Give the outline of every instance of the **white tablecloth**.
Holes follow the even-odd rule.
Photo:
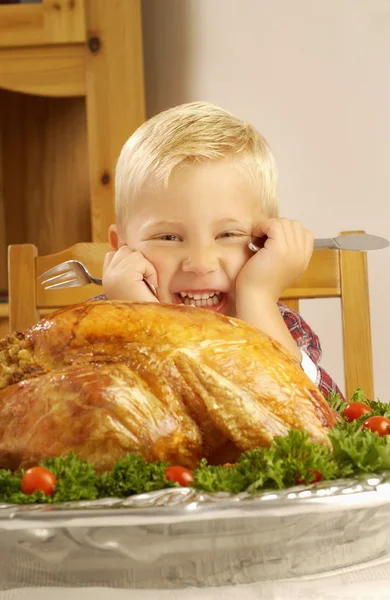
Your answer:
[[[390,600],[390,557],[362,567],[341,570],[330,575],[277,582],[264,582],[256,584],[230,587],[188,589],[184,590],[122,590],[107,588],[33,588],[16,589],[0,592],[0,600],[264,600]]]

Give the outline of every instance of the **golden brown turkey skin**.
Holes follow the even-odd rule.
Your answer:
[[[160,459],[193,466],[194,460],[201,459],[202,441],[199,431],[183,409],[171,410],[175,400],[168,395],[160,401],[136,373],[124,365],[110,366],[108,371],[103,364],[73,369],[72,367],[24,381],[3,391],[0,410],[0,464],[11,469],[36,464],[48,456],[59,456],[73,451],[82,458],[91,462],[100,473],[109,470],[115,462],[130,452],[140,453],[149,461]]]
[[[106,470],[128,452],[137,452],[150,461],[159,459],[192,467],[203,455],[213,462],[233,461],[241,451],[268,445],[276,435],[285,435],[291,427],[306,430],[313,441],[328,444],[327,427],[335,425],[338,417],[292,356],[275,341],[243,322],[195,307],[123,302],[95,301],[60,310],[25,332],[23,336],[11,336],[0,343],[0,432],[0,467],[16,468],[33,464],[47,456],[55,456],[73,451],[96,466],[99,471]]]

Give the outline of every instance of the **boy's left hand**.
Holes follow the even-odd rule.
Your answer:
[[[282,293],[304,273],[308,266],[313,250],[313,234],[302,227],[299,221],[293,221],[283,218],[270,218],[258,223],[252,235],[257,238],[267,237],[263,247],[248,260],[237,277],[236,286],[236,295],[256,293],[266,297],[274,302],[278,301]]]

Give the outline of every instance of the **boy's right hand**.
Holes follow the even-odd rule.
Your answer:
[[[121,246],[117,251],[107,252],[103,267],[103,286],[104,292],[109,300],[124,300],[132,302],[159,302],[142,279],[148,279],[157,289],[157,274],[153,265],[139,251],[133,251],[127,246]]]

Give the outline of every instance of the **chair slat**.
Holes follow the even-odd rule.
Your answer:
[[[315,298],[340,297],[341,293],[340,272],[340,252],[335,250],[315,250],[307,270],[294,284],[294,285],[283,293],[281,298]]]
[[[36,287],[35,262],[37,254],[37,248],[31,244],[22,244],[18,245],[10,245],[8,251],[8,272],[13,275],[9,279],[9,315],[10,331],[22,331],[36,323],[39,318],[39,314],[37,310]]]
[[[369,399],[375,399],[374,394],[372,351],[367,264],[367,258],[366,253],[346,251],[341,253],[342,309],[344,363],[346,388],[346,395],[349,399],[357,387],[361,387]]]

